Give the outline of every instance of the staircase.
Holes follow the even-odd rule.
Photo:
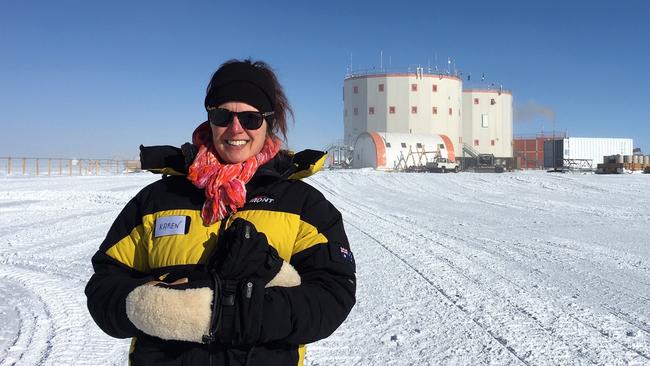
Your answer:
[[[477,158],[479,154],[480,153],[468,144],[467,143],[463,143],[462,146],[463,152],[470,156],[474,158]]]

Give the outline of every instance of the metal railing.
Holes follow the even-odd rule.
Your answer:
[[[409,74],[409,73],[421,75],[448,76],[460,77],[462,75],[458,71],[454,72],[448,72],[445,70],[436,70],[435,68],[418,66],[409,66],[407,67],[379,67],[375,68],[359,69],[346,72],[345,79],[349,78],[363,76],[387,74],[395,73],[404,74],[404,73]]]
[[[465,152],[471,156],[471,157],[476,158],[480,153],[468,144],[467,143],[463,143],[462,146],[463,152]]]
[[[563,139],[568,137],[568,133],[565,131],[559,131],[551,132],[541,131],[543,132],[531,133],[525,133],[512,135],[515,140],[528,139],[534,139],[539,138],[551,140],[554,139]]]
[[[97,175],[112,175],[140,171],[140,161],[136,160],[94,159],[45,158],[19,157],[0,157],[0,176],[74,176]]]
[[[463,83],[464,89],[478,89],[512,94],[512,90],[504,88],[502,84],[494,80],[488,80],[483,77],[478,77],[478,79],[472,79],[471,73],[463,73],[463,71],[455,69],[451,70],[439,69],[435,67],[416,65],[415,66],[399,67],[375,67],[363,69],[351,70],[347,71],[344,79],[374,75],[393,74],[413,74],[413,76],[431,76],[443,78],[444,77],[454,77],[460,79]]]

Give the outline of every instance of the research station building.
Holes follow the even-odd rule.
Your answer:
[[[468,155],[473,157],[477,154],[493,154],[497,157],[512,158],[512,92],[505,90],[477,89],[463,90],[463,81],[459,76],[425,71],[424,67],[402,72],[367,72],[350,74],[344,80],[343,94],[344,106],[344,144],[352,148],[352,166],[394,169],[398,164],[395,157],[403,156],[418,150],[436,151],[440,155],[452,160]],[[362,149],[367,157],[361,156]],[[382,150],[384,158],[382,166]],[[376,155],[377,159],[369,158]]]

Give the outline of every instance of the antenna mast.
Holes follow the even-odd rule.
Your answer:
[[[352,57],[352,51],[350,54],[350,72],[352,73],[353,68]]]

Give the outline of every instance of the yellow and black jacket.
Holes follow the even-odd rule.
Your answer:
[[[345,234],[341,215],[316,189],[298,179],[307,175],[324,160],[323,154],[308,154],[312,162],[296,164],[288,154],[281,152],[277,157],[260,167],[247,186],[247,203],[227,220],[208,226],[203,225],[200,213],[205,198],[203,190],[197,188],[183,176],[167,176],[141,190],[126,206],[116,219],[92,261],[95,271],[86,288],[90,314],[102,330],[113,337],[133,339],[129,360],[132,365],[303,365],[305,344],[327,337],[344,321],[354,304],[356,284],[354,260]],[[179,341],[167,341],[147,335],[136,328],[126,315],[125,299],[136,287],[153,280],[182,277],[184,273],[201,270],[215,247],[222,223],[227,226],[236,218],[243,218],[253,223],[284,260],[290,263],[300,273],[301,285],[294,287],[270,287],[265,290],[260,339],[254,347],[235,347]],[[156,233],[156,223],[166,223],[170,217],[183,218],[184,226]]]

